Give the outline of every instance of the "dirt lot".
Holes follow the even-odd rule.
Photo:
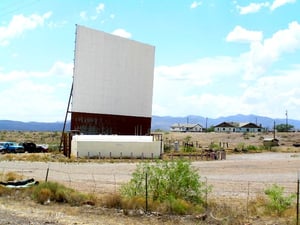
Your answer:
[[[290,135],[284,134],[278,138],[280,139],[280,152],[269,152],[250,154],[228,154],[226,160],[218,161],[196,161],[192,162],[192,166],[198,171],[204,182],[213,186],[213,190],[208,196],[208,200],[213,199],[219,199],[231,201],[238,199],[244,199],[244,203],[255,196],[262,194],[262,190],[269,185],[276,183],[285,187],[287,193],[295,193],[296,189],[298,174],[300,167],[300,149],[291,146],[294,142],[299,140],[300,135],[297,132]],[[216,221],[211,221],[204,223],[188,217],[179,217],[171,218],[159,217],[151,215],[147,216],[125,216],[120,212],[91,207],[71,207],[63,205],[38,205],[30,201],[22,202],[17,202],[12,199],[0,198],[0,224],[172,224],[176,223],[187,224],[220,224]],[[46,175],[47,168],[49,168],[48,180],[60,182],[77,189],[86,192],[107,193],[116,191],[119,186],[131,178],[131,174],[136,167],[136,163],[130,162],[111,163],[103,162],[74,163],[42,162],[0,161],[0,169],[4,172],[11,171],[15,171],[22,174],[26,177],[32,177],[38,180],[44,180]],[[261,135],[257,135],[245,138],[242,134],[230,136],[229,134],[218,135],[210,133],[211,137],[198,136],[192,135],[192,140],[202,141],[201,145],[207,145],[211,142],[229,142],[229,146],[234,146],[242,142],[261,145]],[[266,221],[260,218],[252,221],[252,224],[273,224],[273,222]],[[168,139],[176,140],[178,136],[169,136]],[[277,224],[287,224],[283,221],[277,221]],[[241,205],[238,207],[245,207],[245,205]]]

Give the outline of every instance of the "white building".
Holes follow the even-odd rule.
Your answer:
[[[227,122],[223,122],[215,126],[214,127],[214,131],[217,132],[243,132],[241,133],[250,132],[261,132],[265,129],[260,126],[262,125],[257,125],[253,123],[241,123]]]
[[[72,157],[94,157],[117,158],[121,157],[126,158],[159,158],[163,152],[163,144],[161,140],[155,140],[154,136],[113,135],[73,135],[71,146],[72,146],[71,153]]]
[[[175,123],[177,124],[173,124],[170,128],[170,131],[175,132],[201,132],[203,131],[203,127],[199,124],[187,124]]]

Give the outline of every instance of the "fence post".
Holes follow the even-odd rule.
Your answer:
[[[247,219],[249,223],[249,202],[250,188],[250,181],[248,181],[248,187],[247,200],[246,204],[248,205],[246,205]]]
[[[299,173],[298,171],[297,186],[297,202],[296,206],[297,204],[296,208],[297,206],[296,213],[296,225],[299,225],[299,184],[300,182],[299,177]]]
[[[48,178],[49,168],[48,166],[46,174],[45,182],[47,182]]]
[[[207,185],[208,181],[207,177],[205,177],[205,186],[206,184],[205,193],[205,204],[206,212],[208,212],[208,183]]]
[[[148,176],[146,171],[145,176],[145,190],[146,188],[145,192],[146,204],[145,208],[146,214],[148,211]]]

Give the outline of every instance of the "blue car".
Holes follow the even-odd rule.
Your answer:
[[[15,142],[5,142],[3,145],[3,149],[2,151],[6,153],[24,153],[25,151],[23,146]]]
[[[4,146],[5,142],[0,142],[0,153],[3,153],[5,149]]]

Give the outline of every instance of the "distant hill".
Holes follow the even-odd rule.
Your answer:
[[[243,115],[239,114],[231,116],[224,117],[220,117],[215,119],[192,115],[185,117],[171,117],[165,116],[167,117],[152,116],[152,130],[162,129],[166,131],[170,129],[170,126],[176,123],[197,123],[201,125],[205,128],[206,126],[208,127],[217,125],[222,122],[251,122],[260,125],[260,124],[264,127],[269,129],[273,129],[274,123],[277,124],[286,124],[286,118],[281,119],[277,119],[266,117],[254,115]],[[288,124],[293,125],[295,129],[300,130],[300,121],[298,120],[288,119]]]
[[[286,118],[280,119],[276,119],[254,115],[243,115],[239,114],[237,115],[222,117],[216,118],[216,119],[199,116],[191,115],[184,117],[178,117],[162,116],[164,117],[156,116],[152,116],[152,130],[161,130],[168,131],[170,128],[170,126],[176,123],[197,123],[201,125],[205,128],[206,126],[208,127],[213,126],[225,121],[228,122],[250,122],[260,124],[265,128],[272,129],[275,121],[275,124],[286,124]],[[11,131],[13,130],[18,131],[62,131],[63,127],[63,122],[51,122],[53,123],[45,122],[25,122],[6,120],[0,120],[0,130],[4,130]],[[298,120],[289,119],[287,124],[293,125],[295,129],[300,130],[300,121]],[[70,130],[70,122],[68,121],[66,125],[66,130]]]
[[[0,120],[0,130],[15,131],[62,131],[63,129],[63,122],[24,122],[18,121],[4,120]],[[70,123],[68,122],[65,129],[68,130],[70,129]]]

